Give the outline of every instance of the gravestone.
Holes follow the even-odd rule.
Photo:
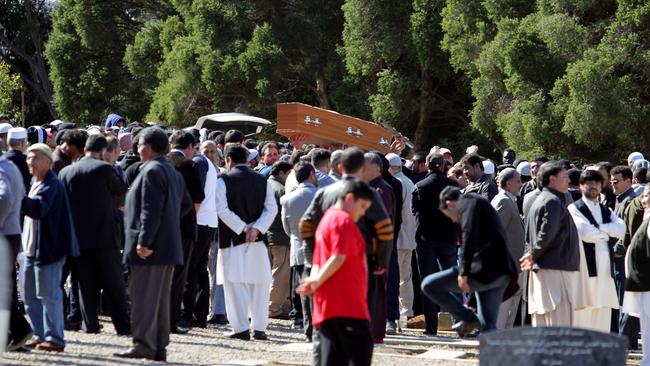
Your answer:
[[[626,366],[626,350],[628,342],[625,337],[577,328],[557,327],[524,327],[490,332],[480,335],[480,366],[512,366],[516,365],[541,366]]]

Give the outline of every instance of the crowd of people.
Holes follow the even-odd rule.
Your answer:
[[[501,165],[481,156],[472,145],[457,163],[449,149],[437,147],[404,156],[401,142],[393,143],[390,153],[366,152],[354,147],[336,150],[305,144],[298,138],[288,143],[252,140],[237,130],[173,129],[153,124],[129,123],[121,115],[109,114],[104,126],[81,127],[61,121],[25,129],[0,118],[0,232],[5,236],[16,263],[10,274],[13,288],[7,350],[65,351],[65,331],[102,332],[99,315],[109,315],[118,335],[133,337],[133,347],[114,356],[165,361],[171,333],[184,334],[211,324],[230,325],[229,339],[265,341],[268,318],[287,319],[292,328],[304,330],[305,339],[313,344],[313,365],[370,364],[374,347],[382,344],[386,335],[400,333],[415,315],[424,314],[426,336],[437,336],[439,312],[451,313],[452,330],[463,336],[518,326],[568,326],[626,335],[631,350],[639,348],[639,335],[650,334],[650,257],[650,164],[640,152],[631,153],[623,166],[605,162],[577,166],[568,160],[518,159],[513,149],[504,150]],[[650,348],[650,336],[641,338],[645,350]],[[650,357],[644,352],[642,365],[650,366]]]

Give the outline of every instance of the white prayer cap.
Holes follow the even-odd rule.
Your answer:
[[[402,166],[402,162],[400,157],[396,154],[392,153],[390,153],[385,156],[389,163],[389,166]]]
[[[258,157],[258,151],[255,149],[249,149],[248,161],[250,162]]]
[[[23,139],[27,139],[27,131],[25,128],[19,127],[15,127],[17,128],[12,128],[8,130],[8,140],[12,140],[13,139],[18,140]]]
[[[4,134],[8,133],[8,132],[12,127],[13,126],[9,123],[0,123],[0,134]]]
[[[99,127],[95,126],[92,126],[87,129],[87,131],[89,136],[94,135],[101,134],[101,131]]]
[[[642,153],[638,152],[633,152],[628,156],[627,161],[629,166],[632,167],[635,161],[637,160],[644,159],[644,157]]]
[[[632,168],[633,171],[635,171],[641,168],[650,168],[650,163],[648,160],[642,159],[638,159],[634,161]]]
[[[494,175],[495,173],[495,166],[493,162],[489,160],[485,160],[483,161],[484,173],[487,174]]]
[[[531,165],[529,162],[525,161],[523,161],[518,164],[516,168],[517,172],[521,175],[530,177],[531,175]]]
[[[451,156],[451,151],[449,149],[445,148],[440,148],[439,151],[441,155],[450,154]]]

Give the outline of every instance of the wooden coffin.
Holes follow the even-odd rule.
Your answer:
[[[390,144],[393,137],[393,132],[377,124],[350,116],[300,103],[278,103],[277,108],[277,133],[292,139],[297,135],[305,135],[305,143],[318,145],[324,147],[350,147],[355,146],[367,151],[376,150],[385,153],[390,152]]]

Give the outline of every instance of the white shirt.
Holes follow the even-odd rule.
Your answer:
[[[217,169],[210,160],[206,158],[208,169],[204,189],[204,198],[197,213],[197,224],[214,228],[218,228],[218,220],[216,190],[218,176]]]

